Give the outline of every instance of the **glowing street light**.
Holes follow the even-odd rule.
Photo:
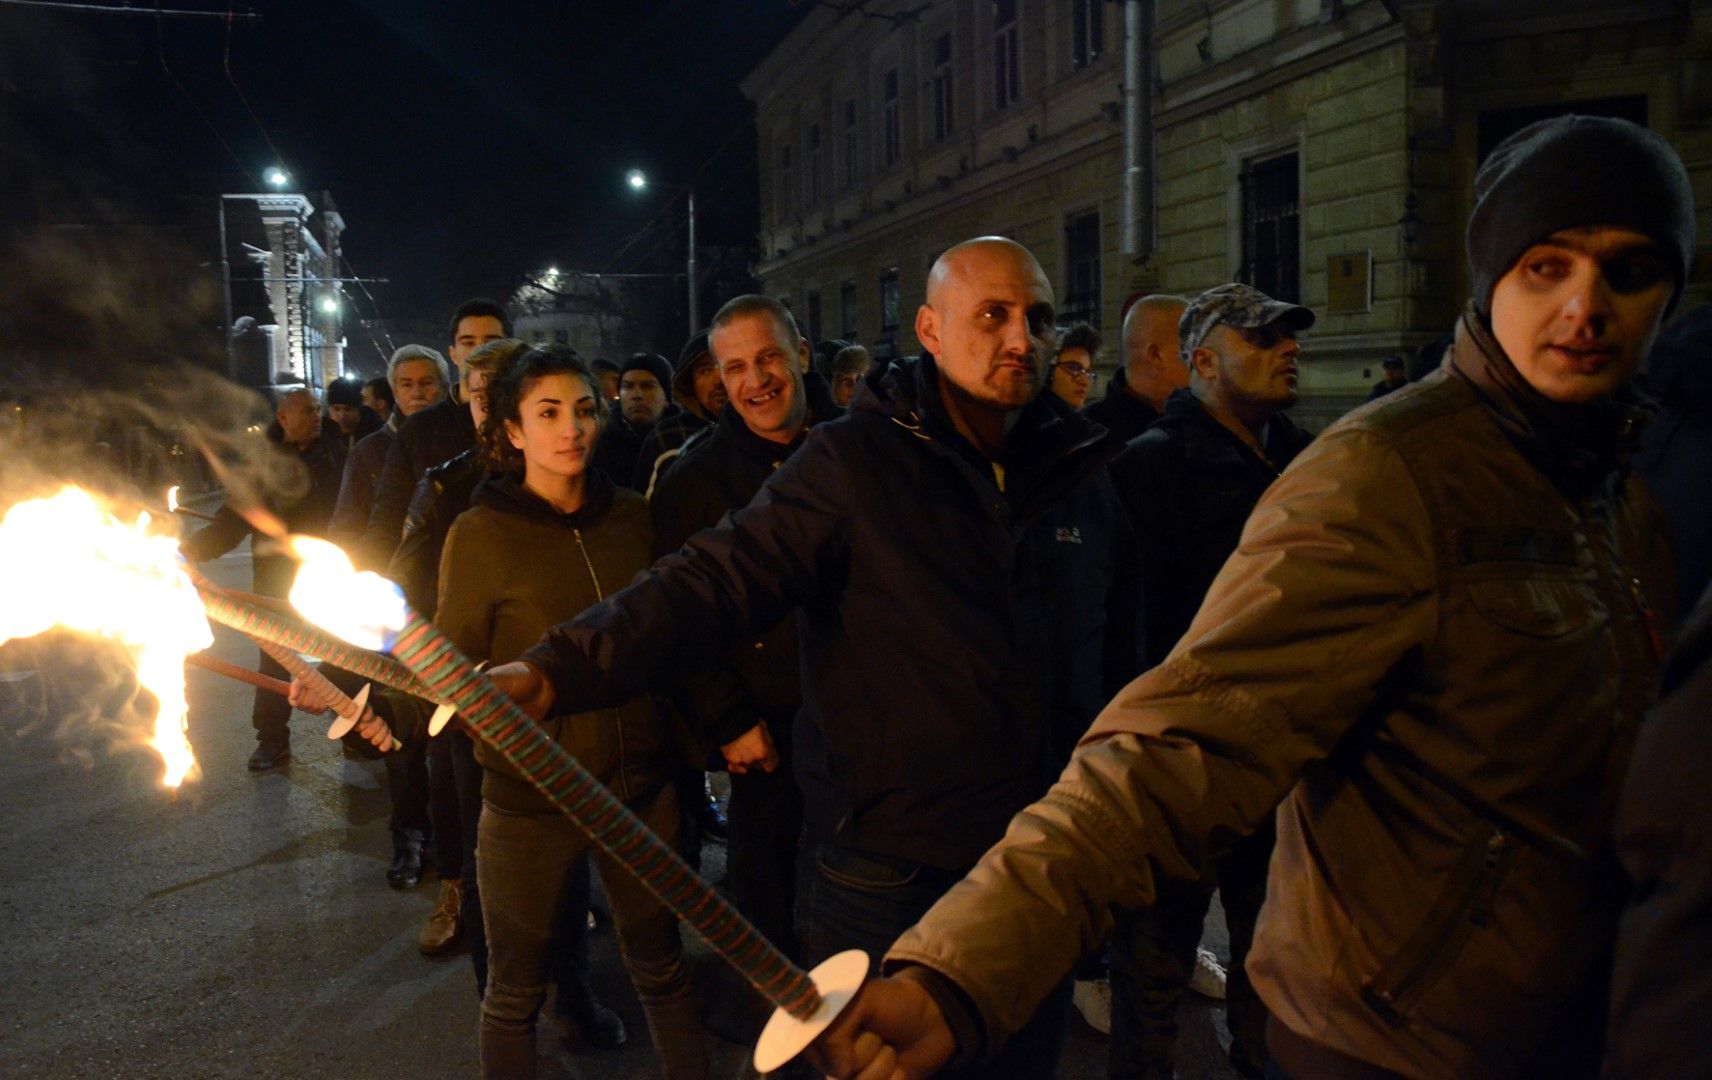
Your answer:
[[[282,189],[290,183],[290,176],[282,169],[276,166],[268,169],[264,175],[265,180],[271,187]]]
[[[627,171],[625,178],[628,185],[634,190],[640,191],[646,188],[648,184],[647,176],[639,169],[633,169]]]
[[[339,304],[337,299],[331,295],[323,296],[319,303],[319,307],[322,312],[330,315],[338,313],[339,308]]]

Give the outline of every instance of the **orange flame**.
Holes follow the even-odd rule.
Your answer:
[[[0,566],[7,569],[0,583],[0,641],[31,637],[57,627],[114,640],[125,646],[135,662],[139,683],[158,699],[159,707],[148,744],[164,759],[163,785],[174,789],[198,768],[187,738],[184,659],[212,644],[212,636],[201,601],[183,569],[174,537],[153,531],[146,511],[128,524],[84,489],[68,486],[51,496],[16,503],[0,519]]]

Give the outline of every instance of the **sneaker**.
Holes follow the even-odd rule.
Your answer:
[[[461,881],[441,879],[439,900],[419,935],[418,943],[421,953],[428,956],[441,955],[456,947],[461,939]]]
[[[1189,981],[1189,989],[1205,997],[1215,1000],[1224,1000],[1226,996],[1226,970],[1213,952],[1198,945],[1195,966]]]
[[[1103,1035],[1111,1035],[1112,992],[1109,979],[1075,980],[1073,988],[1073,1002],[1077,1010],[1088,1025]]]
[[[263,772],[272,770],[286,763],[290,757],[289,743],[259,743],[247,762],[247,769],[252,772]]]

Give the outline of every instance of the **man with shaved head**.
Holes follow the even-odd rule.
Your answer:
[[[853,947],[878,956],[1000,837],[1009,816],[1045,791],[1106,694],[1136,670],[1134,590],[1121,576],[1129,541],[1124,514],[1103,468],[1119,445],[1053,395],[1041,393],[1054,344],[1053,290],[1032,254],[1009,239],[983,238],[956,245],[935,262],[915,325],[924,353],[869,372],[848,416],[812,427],[749,504],[691,538],[624,590],[550,633],[519,662],[494,669],[495,678],[536,717],[604,707],[694,667],[727,662],[731,642],[749,640],[795,611],[801,652],[803,703],[794,726],[795,767],[808,805],[798,930],[809,963]],[[1052,1076],[1068,998],[1067,984],[1031,1026],[1010,1042],[990,1076]]]
[[[1188,370],[1179,357],[1178,324],[1187,304],[1182,298],[1168,295],[1148,295],[1132,305],[1124,319],[1122,333],[1124,361],[1103,399],[1085,407],[1084,415],[1109,430],[1121,442],[1126,443],[1146,430],[1161,415],[1167,398],[1175,391],[1188,385]]]

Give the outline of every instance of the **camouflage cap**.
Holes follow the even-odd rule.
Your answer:
[[[1190,300],[1179,322],[1180,355],[1186,360],[1195,348],[1200,346],[1212,328],[1220,323],[1239,329],[1254,329],[1286,321],[1293,332],[1299,332],[1313,325],[1316,319],[1314,313],[1306,307],[1275,300],[1249,285],[1231,282],[1207,290]]]

